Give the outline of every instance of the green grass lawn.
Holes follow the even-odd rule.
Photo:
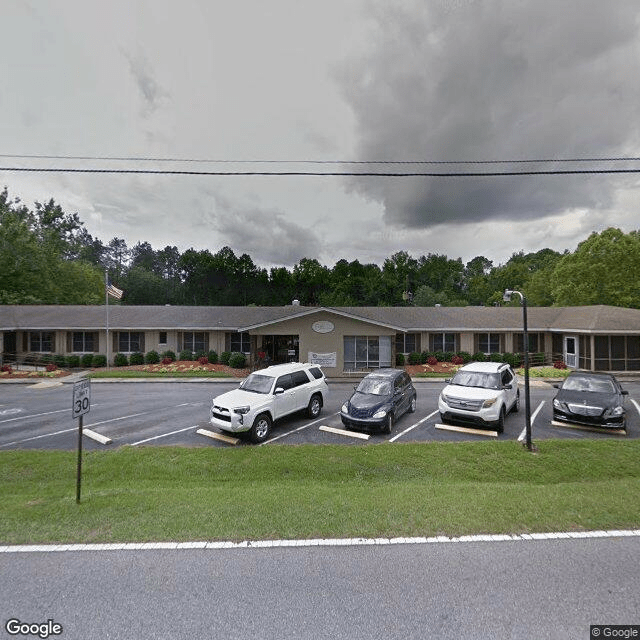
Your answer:
[[[0,543],[228,540],[331,537],[377,537],[511,533],[629,528],[640,528],[640,441],[545,440],[538,443],[539,452],[533,455],[515,442],[391,444],[356,446],[300,446],[168,448],[154,447],[85,452],[83,459],[82,503],[75,503],[76,453],[57,451],[5,451],[0,453],[0,490],[2,497]]]

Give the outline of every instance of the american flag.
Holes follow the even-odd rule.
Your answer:
[[[121,299],[123,295],[123,291],[116,287],[112,284],[108,284],[107,287],[107,294],[119,300]]]

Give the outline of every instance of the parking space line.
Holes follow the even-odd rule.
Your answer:
[[[393,442],[420,425],[431,418],[438,413],[438,409],[429,415],[409,427],[389,440],[389,442]]]
[[[533,422],[545,403],[545,401],[542,401],[538,406],[534,412],[531,417],[531,422],[533,425]],[[522,442],[525,440],[526,436],[526,425],[525,427],[519,436],[517,440],[518,442]]]
[[[31,418],[38,417],[60,413],[65,412],[69,412],[72,410],[69,408],[47,412],[37,414],[27,415],[22,415],[18,417],[6,419],[4,420],[0,420],[0,423],[4,423]]]
[[[192,425],[192,426],[167,433],[152,437],[133,443],[129,446],[134,446],[155,440],[186,431],[197,428],[198,425]]]
[[[281,438],[283,438],[295,433],[303,430],[314,425],[324,421],[328,418],[334,417],[340,413],[338,412],[335,413],[316,420],[312,422],[301,426],[291,431],[281,434],[270,439],[264,442],[259,444],[258,446],[262,446],[269,443],[273,442]]]
[[[640,414],[640,406],[636,400],[632,399],[631,400],[631,401],[634,405],[639,414]]]

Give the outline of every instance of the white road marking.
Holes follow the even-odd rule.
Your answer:
[[[420,425],[431,418],[439,412],[436,410],[429,415],[409,427],[389,440],[389,442],[393,442]]]
[[[536,417],[542,408],[546,401],[542,401],[531,416],[531,425],[534,422]],[[525,427],[519,436],[517,440],[518,442],[522,442],[525,440],[526,436],[526,425]]]
[[[318,419],[310,423],[301,426],[291,431],[281,434],[270,439],[257,446],[262,446],[288,436],[292,434],[303,430],[314,425],[324,421],[328,418],[334,417],[340,413],[338,412]]]
[[[636,400],[632,399],[631,400],[631,401],[634,405],[639,414],[640,414],[640,406]]]
[[[331,427],[324,425],[319,426],[319,430],[335,434],[361,439],[368,440],[371,435],[358,432],[350,431],[342,429]]]
[[[192,426],[174,431],[156,436],[152,437],[137,442],[133,442],[131,446],[135,446],[141,444],[151,441],[163,438],[172,435],[193,429],[197,428],[197,425],[192,425]]]
[[[0,553],[44,553],[78,551],[118,551],[203,549],[212,550],[317,547],[340,546],[371,546],[421,544],[484,543],[511,541],[516,542],[531,542],[551,540],[569,540],[573,539],[639,537],[640,529],[635,530],[608,530],[557,532],[522,534],[495,534],[465,535],[457,537],[442,536],[420,537],[312,539],[266,540],[247,540],[239,542],[227,541],[161,542],[131,543],[118,543],[14,545],[0,546]]]
[[[24,415],[19,417],[3,420],[0,421],[0,423],[5,423],[14,421],[19,420],[50,415],[58,413],[66,412],[70,412],[73,410],[70,408],[64,409],[53,411],[36,414],[28,415]]]

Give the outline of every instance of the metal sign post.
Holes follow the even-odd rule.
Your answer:
[[[80,504],[81,490],[81,475],[82,453],[83,421],[83,416],[90,411],[90,407],[91,389],[90,380],[86,379],[74,384],[73,391],[73,399],[72,406],[73,418],[78,418],[78,446],[77,469],[76,498],[76,503]]]

